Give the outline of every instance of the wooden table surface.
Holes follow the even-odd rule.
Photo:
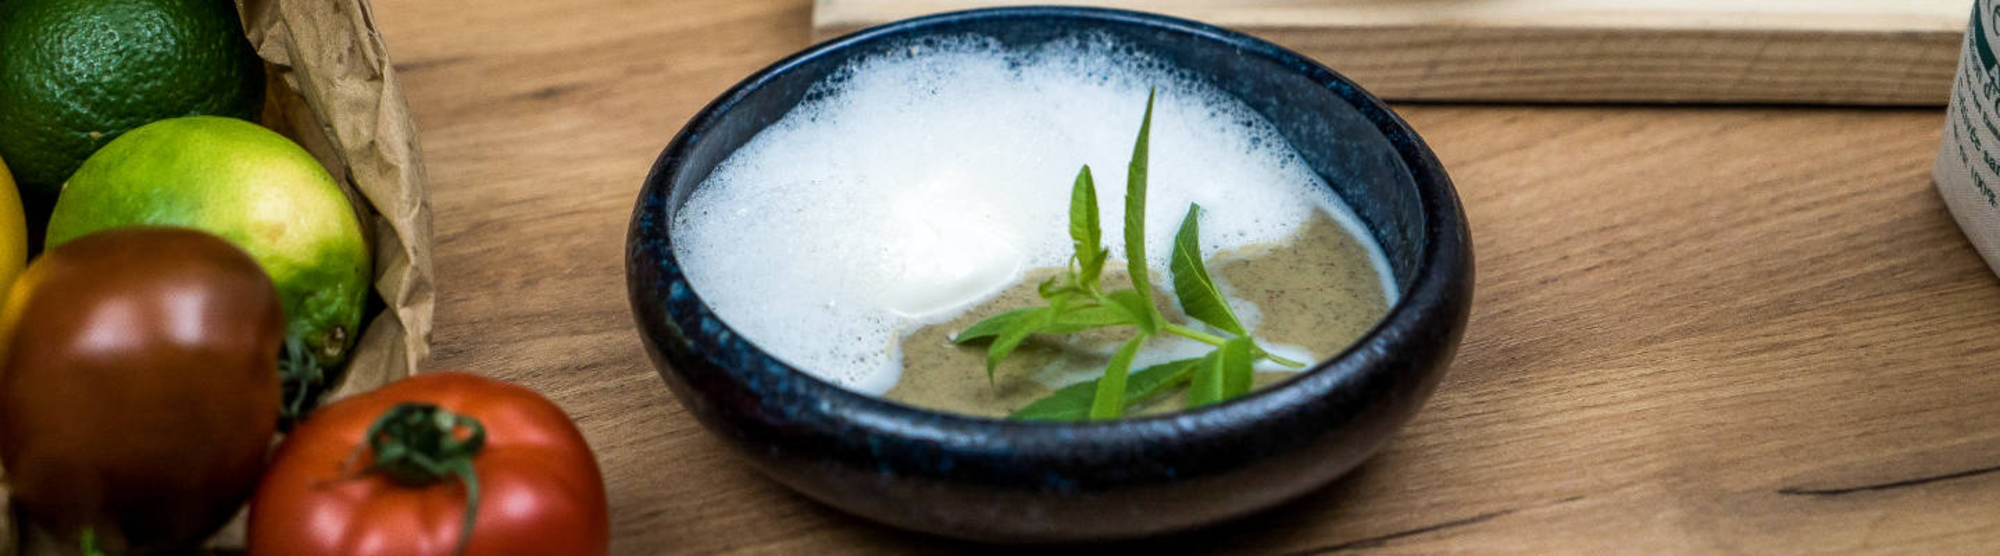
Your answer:
[[[1171,551],[1273,553],[1743,553],[1992,552],[2000,542],[2000,329],[2000,285],[1961,236],[1928,181],[1943,111],[1748,107],[1571,107],[1422,105],[1398,108],[1435,148],[1458,185],[1473,226],[1479,266],[1475,307],[1459,358],[1427,407],[1378,456],[1330,487],[1258,516],[1150,544]],[[616,554],[695,553],[866,554],[965,551],[972,547],[892,530],[812,503],[743,467],[673,400],[644,355],[625,301],[622,252],[631,204],[653,158],[689,116],[739,78],[807,44],[809,0],[375,0],[375,10],[421,130],[435,201],[439,293],[434,366],[469,369],[525,383],[553,397],[580,423],[606,471]]]

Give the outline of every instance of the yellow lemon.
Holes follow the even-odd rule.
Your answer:
[[[18,190],[4,161],[0,161],[0,297],[2,297],[26,263],[27,233],[21,200]]]

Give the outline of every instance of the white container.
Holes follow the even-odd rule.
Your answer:
[[[2000,54],[1993,47],[2000,44],[2000,9],[1994,0],[1978,0],[1969,24],[1947,114],[1939,154],[1933,168],[1933,180],[1941,196],[1975,248],[1996,272],[2000,272]]]

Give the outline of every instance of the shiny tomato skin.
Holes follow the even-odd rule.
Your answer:
[[[284,330],[281,301],[274,286],[253,259],[221,238],[188,229],[139,227],[93,233],[42,254],[12,287],[0,317],[0,453],[12,499],[36,524],[71,542],[90,527],[101,546],[117,553],[141,553],[195,546],[234,515],[255,488],[274,434],[280,395],[276,361]]]
[[[483,494],[465,556],[528,555],[600,555],[608,551],[608,512],[601,474],[586,441],[560,408],[530,389],[456,371],[420,374],[319,409],[282,442],[251,505],[247,547],[252,556],[448,556],[457,548],[466,491],[451,477],[428,485],[403,485],[379,473],[357,473],[375,455],[367,449],[354,456],[371,423],[400,402],[426,402],[481,421],[487,433],[486,446],[472,459]]]

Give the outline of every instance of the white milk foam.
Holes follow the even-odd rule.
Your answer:
[[[1006,49],[984,39],[968,38],[917,45],[850,65],[719,165],[675,216],[675,251],[694,289],[725,322],[782,360],[843,387],[879,396],[893,387],[901,373],[899,338],[927,324],[945,321],[1018,281],[1027,269],[1065,266],[1072,251],[1066,225],[1070,190],[1080,165],[1089,164],[1096,182],[1105,240],[1114,261],[1123,259],[1122,227],[1126,168],[1150,87],[1158,89],[1150,146],[1146,256],[1157,276],[1164,276],[1172,238],[1190,203],[1200,203],[1203,253],[1284,240],[1319,210],[1328,212],[1377,251],[1377,266],[1388,285],[1387,264],[1356,219],[1265,120],[1233,98],[1106,40],[1076,39],[1029,51]]]

